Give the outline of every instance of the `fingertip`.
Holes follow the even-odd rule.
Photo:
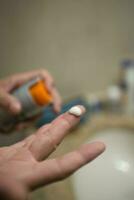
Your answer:
[[[84,113],[85,115],[86,109],[84,106],[80,105],[75,105],[77,106],[72,106],[74,107],[70,108],[68,112],[70,112],[68,113],[79,117],[83,115]]]
[[[61,112],[62,108],[62,104],[60,103],[56,104],[58,103],[55,104],[55,102],[53,106],[54,111],[58,114]]]
[[[82,105],[78,105],[78,107],[82,110],[82,114],[85,114],[86,112],[86,108]]]
[[[102,154],[106,149],[106,145],[102,142],[95,142],[97,143],[98,151],[100,151]]]
[[[95,141],[95,142],[88,144],[89,149],[91,150],[92,148],[92,151],[96,153],[98,155],[104,152],[106,148],[106,146],[103,142],[99,141]]]
[[[105,144],[102,142],[94,142],[95,148],[94,152],[95,150],[95,158],[99,156],[104,153],[104,152],[106,148]]]
[[[80,151],[84,155],[85,161],[85,163],[89,163],[91,161],[95,159],[104,152],[106,147],[104,143],[99,141],[100,142],[96,142],[85,144],[83,145]]]
[[[54,110],[58,115],[61,111],[61,107],[59,106],[54,106]]]
[[[21,110],[21,104],[17,101],[15,101],[9,105],[9,109],[11,113],[12,112],[14,114],[19,114]]]

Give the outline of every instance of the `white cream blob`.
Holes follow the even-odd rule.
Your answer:
[[[83,110],[79,107],[77,106],[72,107],[68,112],[69,112],[69,113],[79,117],[80,116],[83,114]]]

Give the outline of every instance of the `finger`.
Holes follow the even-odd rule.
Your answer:
[[[6,82],[8,82],[11,84],[6,84],[5,86],[8,91],[9,91],[21,85],[30,80],[34,78],[39,77],[43,78],[45,81],[49,79],[49,81],[46,82],[50,82],[50,84],[54,84],[52,83],[54,82],[52,77],[51,76],[47,71],[43,69],[39,69],[39,70],[28,71],[26,72],[20,73],[13,75],[6,79]]]
[[[81,114],[79,117],[69,113],[69,112],[64,113],[66,114],[61,115],[56,119],[46,128],[46,126],[44,126],[40,129],[39,130],[36,135],[36,139],[33,142],[30,148],[29,148],[37,160],[41,160],[45,158],[56,149],[56,148],[61,142],[70,129],[74,127],[79,121],[82,114],[83,115],[85,112],[85,108],[82,106],[77,106],[81,113]]]
[[[58,91],[56,88],[51,88],[50,90],[53,100],[53,108],[56,113],[59,113],[61,111],[62,101]]]
[[[13,114],[18,114],[21,110],[21,105],[19,101],[13,96],[7,93],[3,90],[0,90],[0,106],[7,110],[7,111],[12,113]]]
[[[39,74],[44,80],[46,86],[48,90],[52,96],[53,100],[53,104],[54,110],[57,114],[58,113],[61,111],[61,101],[62,103],[60,95],[55,85],[54,80],[48,71],[42,70],[40,71],[42,72],[38,72],[41,74]]]
[[[48,90],[52,96],[53,100],[54,111],[57,113],[59,113],[61,111],[61,107],[62,101],[59,93],[56,87],[53,79],[49,73],[48,72],[46,76],[45,83],[46,85]]]
[[[103,143],[99,142],[95,142],[95,143],[83,145],[80,149],[65,155],[66,156],[60,157],[62,158],[53,159],[46,161],[41,162],[37,167],[34,172],[32,184],[31,185],[32,189],[34,189],[34,188],[48,184],[52,182],[58,181],[63,179],[67,177],[73,173],[77,170],[84,165],[88,163],[94,159],[98,156],[105,150],[105,146]]]
[[[53,97],[53,101],[54,109],[56,112],[60,112],[61,108],[61,98],[55,86],[54,81],[52,77],[49,72],[43,69],[38,69],[40,70],[35,70],[28,72],[18,74],[12,75],[14,76],[9,77],[9,81],[7,78],[6,82],[8,82],[11,84],[6,84],[6,89],[9,91],[17,87],[18,87],[29,80],[30,80],[39,76],[40,78],[41,76],[42,80],[43,78],[48,90],[52,96]]]
[[[24,83],[34,78],[38,77],[38,76],[43,78],[45,80],[46,75],[47,77],[47,71],[45,70],[39,69],[41,70],[37,70],[29,71],[21,73],[17,73],[9,77],[5,80],[2,81],[6,84],[3,84],[3,87],[7,90],[9,91],[17,87],[18,87]],[[11,83],[9,84],[6,83]]]

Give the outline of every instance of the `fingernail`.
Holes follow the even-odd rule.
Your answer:
[[[85,107],[81,106],[75,106],[71,108],[68,112],[71,114],[79,117],[84,114],[86,110]]]

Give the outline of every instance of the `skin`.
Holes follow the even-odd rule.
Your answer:
[[[56,113],[59,113],[61,109],[61,98],[58,91],[56,87],[53,79],[49,72],[43,69],[38,69],[40,70],[35,70],[27,72],[21,73],[16,74],[8,77],[2,80],[0,80],[0,106],[12,114],[15,115],[19,114],[21,111],[21,105],[19,101],[13,96],[9,93],[13,90],[24,84],[26,82],[36,77],[40,77],[44,80],[44,84],[45,84],[48,90],[52,96],[53,100],[53,108]],[[30,120],[30,121],[28,120],[27,122],[19,124],[15,127],[18,131],[19,130],[28,126],[38,117],[35,117]],[[1,130],[1,132],[4,132],[4,130]]]
[[[100,142],[96,142],[91,144],[87,144],[82,146],[78,149],[59,158],[48,159],[48,157],[56,148],[59,145],[70,129],[74,127],[79,121],[80,117],[68,113],[61,115],[51,123],[46,125],[42,127],[34,134],[30,136],[24,140],[9,147],[0,148],[0,176],[2,181],[0,181],[0,194],[4,199],[13,200],[27,200],[29,192],[38,188],[46,185],[56,181],[62,180],[70,175],[75,172],[79,168],[93,160],[105,150],[104,144]],[[83,106],[79,106],[84,114],[85,110]]]
[[[5,200],[27,200],[30,192],[42,186],[58,181],[62,180],[70,175],[74,172],[81,167],[94,159],[99,155],[105,150],[105,145],[100,142],[96,142],[91,144],[87,144],[82,146],[78,149],[59,158],[48,159],[49,156],[56,148],[62,141],[63,139],[69,131],[71,129],[79,122],[81,116],[76,116],[68,112],[62,115],[61,115],[51,123],[46,125],[42,127],[36,132],[32,135],[20,142],[8,147],[4,147],[0,148],[0,199]],[[10,95],[10,91],[18,87],[27,81],[35,77],[40,76],[44,79],[44,82],[52,95],[54,100],[53,105],[55,111],[59,113],[61,106],[61,100],[58,92],[54,84],[54,82],[51,76],[47,71],[43,70],[35,70],[37,71],[28,72],[11,76],[5,79],[0,81],[0,106],[4,108],[13,114],[18,114],[21,110],[21,106],[17,99]],[[84,107],[80,106],[79,107],[81,110],[82,114],[86,113]]]

